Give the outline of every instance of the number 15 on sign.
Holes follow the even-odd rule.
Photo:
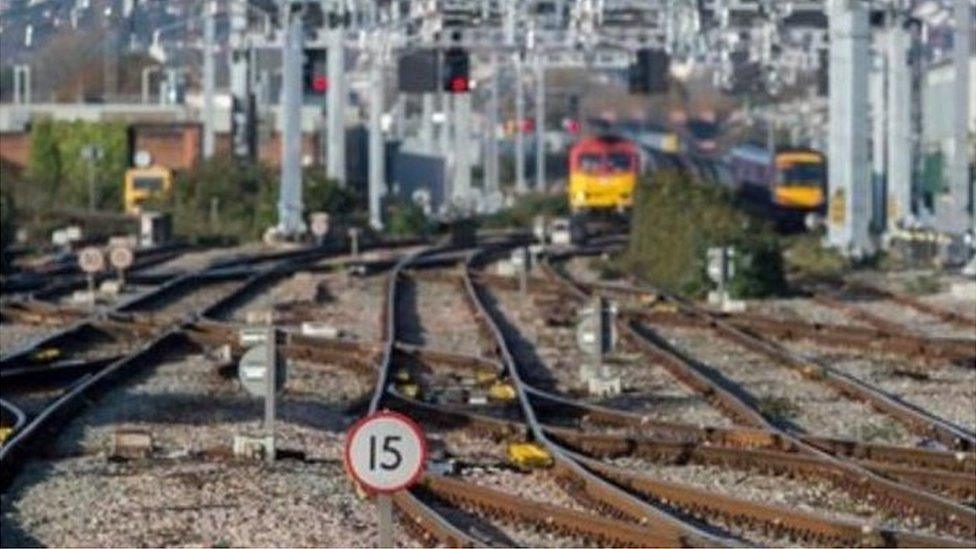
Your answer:
[[[422,430],[412,419],[394,412],[384,411],[367,416],[354,424],[347,434],[344,457],[347,471],[363,488],[378,495],[378,505],[380,513],[380,546],[387,547],[392,545],[392,515],[390,494],[408,488],[417,482],[422,474],[427,457],[426,443]]]

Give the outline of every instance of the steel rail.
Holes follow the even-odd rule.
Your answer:
[[[9,427],[11,433],[17,431],[23,427],[27,420],[26,414],[18,407],[3,398],[0,398],[0,407],[8,414],[13,417],[13,422]]]
[[[854,291],[865,292],[875,294],[922,313],[935,317],[944,322],[967,328],[976,330],[976,318],[957,313],[953,311],[943,309],[924,302],[912,296],[861,282],[846,283],[847,287]]]
[[[745,400],[740,391],[729,391],[730,382],[721,383],[703,372],[701,364],[678,352],[663,341],[637,329],[635,323],[618,319],[618,323],[624,333],[648,356],[657,360],[678,379],[715,404],[735,421],[745,422],[775,432],[795,446],[797,450],[817,457],[830,466],[826,477],[842,489],[874,495],[880,503],[895,511],[907,516],[923,516],[930,522],[962,532],[976,539],[976,511],[937,495],[889,480],[847,459],[839,458],[803,441],[769,421]],[[543,265],[544,272],[549,279],[575,293],[579,299],[586,299],[587,293],[570,278],[558,272],[549,265]]]
[[[815,359],[801,356],[751,330],[743,329],[734,319],[703,309],[685,300],[653,290],[652,294],[675,305],[679,312],[695,320],[699,325],[714,330],[727,339],[751,351],[765,356],[784,366],[800,372],[804,377],[827,385],[845,397],[863,401],[907,426],[911,430],[923,436],[932,436],[947,446],[962,449],[976,448],[976,434],[835,368]],[[645,313],[626,313],[624,317],[641,321],[653,320],[659,316]]]
[[[827,517],[804,511],[775,506],[722,494],[713,490],[696,490],[681,484],[657,480],[650,476],[575,454],[574,457],[587,467],[645,496],[682,509],[690,513],[717,516],[728,522],[782,535],[788,535],[792,541],[798,540],[819,545],[883,547],[969,547],[969,542],[930,535],[919,534]]]
[[[704,444],[733,448],[754,448],[776,450],[782,452],[796,452],[797,448],[787,439],[772,431],[742,427],[705,427],[654,420],[638,413],[619,410],[565,398],[530,386],[527,390],[530,396],[556,405],[560,417],[566,416],[566,410],[570,410],[587,420],[606,425],[632,429],[648,435],[679,442]],[[957,452],[866,443],[811,435],[797,435],[800,440],[837,456],[880,464],[889,464],[931,470],[974,474],[976,470],[976,452]]]
[[[694,516],[715,516],[727,523],[743,524],[754,530],[763,530],[822,545],[910,546],[941,547],[968,546],[966,542],[949,538],[913,533],[891,528],[880,528],[869,523],[861,523],[832,518],[812,512],[798,511],[751,500],[717,494],[712,490],[686,485],[661,481],[592,459],[567,448],[566,453],[585,467],[627,489],[665,505],[677,508]],[[435,424],[469,430],[483,436],[519,439],[527,435],[527,426],[522,422],[483,415],[463,407],[429,403],[403,396],[391,389],[390,396],[394,408]],[[569,436],[570,430],[544,426],[544,430],[556,432],[558,436]],[[511,518],[526,520],[520,509],[508,509]],[[572,431],[572,436],[586,437],[599,436]],[[620,540],[612,545],[623,545]]]
[[[699,464],[731,466],[738,469],[747,470],[757,469],[773,471],[779,474],[805,474],[811,476],[822,476],[824,465],[823,461],[814,456],[798,452],[787,452],[765,449],[735,448],[641,437],[580,433],[570,429],[555,427],[546,427],[546,431],[565,446],[594,457],[621,456],[627,455],[641,457],[660,462],[673,463],[691,462]],[[915,468],[856,460],[855,462],[876,473],[935,492],[942,493],[962,501],[971,500],[976,494],[976,484],[972,473]]]
[[[404,269],[414,261],[424,255],[431,253],[431,249],[425,248],[403,256],[398,260],[387,275],[384,291],[384,298],[380,319],[382,327],[382,351],[376,370],[376,383],[369,404],[368,413],[374,413],[380,410],[386,396],[395,352],[398,323],[397,318],[397,298],[400,278]],[[479,545],[479,540],[458,528],[432,508],[421,501],[413,491],[401,491],[393,501],[396,506],[409,520],[410,528],[424,531],[437,538],[438,542],[452,546],[466,546],[471,547]]]
[[[699,546],[722,546],[739,544],[738,540],[713,533],[670,514],[666,511],[635,498],[625,491],[593,474],[570,457],[561,446],[550,440],[544,431],[529,400],[520,370],[510,350],[510,343],[488,307],[480,284],[475,282],[471,274],[475,267],[485,260],[490,250],[483,249],[471,255],[465,265],[464,278],[467,295],[475,313],[475,318],[486,326],[496,344],[498,354],[516,390],[518,403],[533,439],[546,447],[556,461],[556,473],[569,476],[571,482],[586,495],[617,515],[644,524],[650,524],[664,534],[673,544]]]

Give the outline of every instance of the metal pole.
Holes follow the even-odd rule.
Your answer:
[[[96,207],[95,188],[95,180],[94,159],[90,157],[87,161],[88,205],[89,214],[95,212]]]
[[[393,529],[392,500],[391,495],[377,495],[378,527],[378,535],[379,533],[378,547],[386,548],[393,547]]]
[[[215,18],[217,7],[216,1],[212,0],[205,5],[204,24],[203,71],[203,118],[204,132],[202,146],[203,158],[209,158],[213,156],[215,149],[214,124],[214,97],[215,75],[214,53],[215,33]]]
[[[886,153],[887,195],[887,228],[893,228],[912,212],[912,179],[913,171],[912,98],[911,68],[908,60],[911,43],[911,34],[903,27],[904,20],[898,16],[888,33],[887,68],[888,73],[887,106],[887,149]]]
[[[151,73],[158,71],[158,67],[146,67],[142,69],[141,88],[141,102],[147,105],[150,101],[150,95]]]
[[[268,353],[267,360],[266,379],[265,412],[264,425],[267,435],[271,440],[271,446],[268,450],[266,457],[269,463],[273,463],[275,459],[275,446],[274,442],[275,436],[277,368],[277,353],[276,349],[277,343],[277,333],[272,320],[272,325],[268,327],[266,348]]]
[[[498,125],[499,111],[499,66],[496,54],[492,54],[491,63],[490,92],[488,110],[487,145],[486,150],[485,169],[486,195],[495,196],[499,191],[499,147],[496,133]]]
[[[278,228],[281,233],[291,235],[304,230],[301,179],[301,83],[302,33],[303,25],[300,12],[292,11],[287,15],[282,57],[282,78],[280,103],[282,156],[281,163],[281,186],[278,207]]]
[[[970,184],[969,177],[969,164],[972,152],[967,143],[969,119],[969,62],[971,51],[972,17],[972,9],[970,0],[955,0],[954,5],[956,28],[954,35],[953,56],[954,73],[953,116],[954,122],[952,161],[949,174],[949,192],[947,210],[944,214],[940,213],[946,230],[955,233],[961,233],[972,227],[972,219],[967,210],[967,202]]]
[[[432,117],[434,110],[434,94],[430,93],[426,93],[422,95],[422,103],[420,127],[420,134],[421,142],[425,152],[430,153],[434,151],[434,131]]]
[[[867,7],[861,3],[844,0],[831,0],[828,5],[830,44],[829,152],[830,210],[828,217],[828,241],[846,254],[861,256],[873,254],[874,248],[869,231],[870,221],[870,167],[868,161],[868,127],[867,80],[870,66],[868,57],[870,36]]]
[[[382,52],[376,50],[374,59],[372,60],[369,114],[369,144],[368,173],[369,177],[368,196],[370,225],[378,230],[383,227],[381,212],[381,200],[384,193],[384,174],[385,170],[384,141],[381,125],[381,117],[383,109],[384,92],[383,87],[383,65],[381,57]]]
[[[21,91],[23,75],[22,70],[22,65],[15,65],[13,73],[14,82],[13,85],[13,104],[21,104],[23,100],[22,92]]]
[[[536,57],[535,61],[536,77],[536,130],[535,134],[536,140],[536,182],[535,187],[537,192],[546,192],[545,145],[545,126],[546,122],[545,103],[545,69],[543,57],[540,52]]]
[[[346,182],[345,148],[345,123],[346,79],[344,63],[344,47],[343,42],[344,32],[342,28],[336,28],[328,31],[327,69],[329,86],[327,93],[326,127],[327,139],[327,175],[339,182],[340,186],[345,186]]]
[[[889,110],[887,85],[890,66],[887,58],[886,45],[890,44],[891,30],[883,30],[875,34],[875,44],[878,55],[873,55],[871,70],[869,77],[869,99],[871,123],[871,178],[873,188],[877,189],[884,184],[886,177],[886,157],[889,144]],[[873,208],[874,213],[880,213],[877,209]]]
[[[525,194],[527,190],[525,178],[525,158],[523,129],[522,125],[525,117],[525,105],[524,92],[522,80],[522,64],[521,53],[516,53],[514,58],[515,68],[515,106],[516,110],[515,147],[516,194]]]
[[[473,206],[471,187],[470,149],[471,117],[471,93],[454,94],[454,107],[453,111],[454,123],[454,182],[452,186],[456,203],[464,208],[469,208]]]
[[[254,69],[250,45],[245,35],[247,31],[247,5],[239,0],[235,0],[232,9],[230,23],[230,51],[231,125],[231,147],[233,156],[238,159],[252,161],[256,154],[254,135],[255,110],[251,73]]]

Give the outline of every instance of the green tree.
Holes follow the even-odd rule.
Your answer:
[[[38,119],[31,126],[31,143],[27,169],[27,176],[32,185],[38,190],[43,197],[44,204],[34,204],[35,208],[49,207],[53,202],[62,179],[61,157],[53,122],[47,119]]]
[[[734,246],[738,252],[737,273],[731,284],[732,294],[741,297],[754,297],[780,291],[784,284],[782,263],[778,240],[767,224],[736,209],[728,192],[722,188],[705,184],[678,172],[658,172],[654,177],[641,181],[637,191],[632,219],[630,244],[624,260],[629,270],[658,286],[690,296],[700,296],[711,286],[706,271],[707,248],[715,246]]]

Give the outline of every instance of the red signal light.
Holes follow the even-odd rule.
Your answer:
[[[457,76],[452,78],[450,82],[450,91],[456,93],[461,93],[469,91],[469,82],[467,78],[463,76]]]
[[[328,88],[328,78],[322,75],[318,75],[313,78],[312,85],[312,90],[317,93],[323,93],[327,92]]]

